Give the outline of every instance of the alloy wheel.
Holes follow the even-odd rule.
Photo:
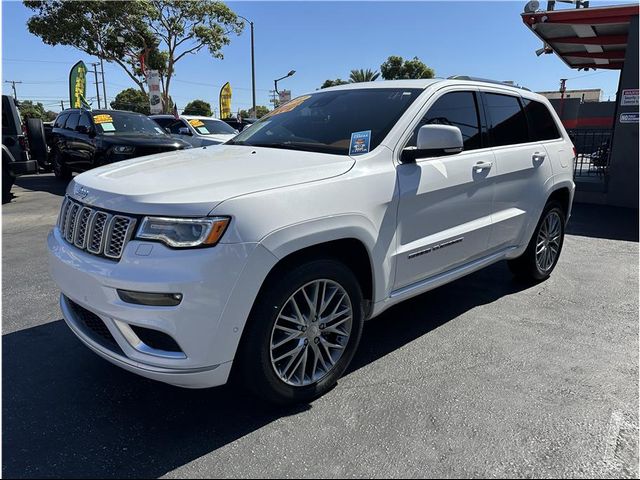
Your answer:
[[[559,254],[561,238],[561,219],[559,213],[552,211],[547,214],[540,227],[536,241],[536,263],[538,267],[542,272],[546,272],[550,270],[554,264]]]
[[[305,284],[289,297],[278,314],[272,330],[270,342],[270,355],[272,367],[281,380],[291,386],[302,387],[317,383],[329,374],[343,355],[352,332],[353,310],[350,298],[345,289],[337,282],[327,279],[319,279]]]

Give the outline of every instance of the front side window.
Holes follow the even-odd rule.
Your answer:
[[[528,133],[527,120],[517,97],[506,95],[489,93],[485,93],[486,106],[489,118],[489,133],[493,146],[500,146],[526,143],[530,141]]]
[[[422,126],[432,124],[448,125],[458,127],[461,131],[464,144],[464,150],[471,150],[481,148],[481,132],[475,93],[467,91],[446,93],[441,97],[431,106],[414,131],[412,136],[407,146],[416,146],[418,131]]]
[[[180,128],[188,128],[184,121],[179,119],[171,118],[161,118],[159,119],[154,119],[160,126],[172,134],[180,134]]]
[[[406,110],[421,93],[423,89],[401,88],[361,88],[319,92],[297,98],[271,112],[226,144],[246,145],[349,155],[352,142],[360,153],[373,150],[379,145]]]
[[[528,119],[532,140],[539,141],[557,139],[561,137],[559,130],[553,118],[546,105],[537,101],[527,99],[523,99],[525,112]]]

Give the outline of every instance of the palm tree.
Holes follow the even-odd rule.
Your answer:
[[[350,77],[350,83],[367,82],[374,81],[381,75],[377,71],[373,71],[369,69],[364,70],[363,68],[358,70],[351,70]]]

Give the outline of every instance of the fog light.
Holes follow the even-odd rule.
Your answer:
[[[161,293],[139,292],[123,290],[118,289],[117,292],[119,297],[123,302],[140,305],[153,306],[175,306],[180,305],[183,295],[179,293]]]

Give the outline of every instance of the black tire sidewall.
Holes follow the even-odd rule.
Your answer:
[[[52,166],[53,171],[56,178],[63,181],[67,181],[71,179],[71,174],[68,168],[63,163],[62,155],[59,151],[55,151],[53,155]]]
[[[322,259],[304,263],[284,273],[280,279],[273,278],[278,283],[264,289],[260,294],[249,317],[239,352],[240,367],[238,373],[242,378],[236,378],[256,394],[276,404],[285,405],[310,401],[322,395],[332,388],[350,364],[361,338],[363,323],[362,294],[357,279],[347,267],[338,261],[330,259]],[[271,333],[278,314],[291,295],[302,286],[312,281],[326,278],[339,283],[349,295],[353,310],[352,330],[345,351],[331,372],[317,383],[303,387],[294,387],[283,382],[275,372],[271,363],[270,352]]]
[[[42,120],[33,118],[26,119],[26,121],[29,143],[29,147],[32,158],[36,159],[40,166],[46,166],[48,153],[47,148],[46,137]]]

